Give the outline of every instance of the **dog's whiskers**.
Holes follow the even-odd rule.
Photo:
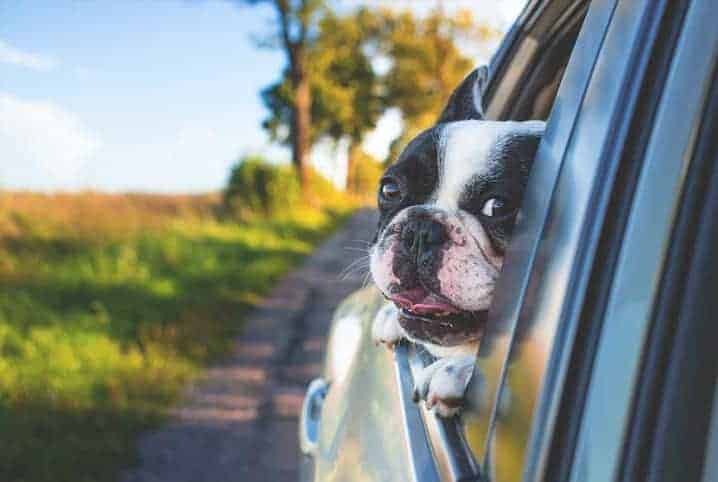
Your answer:
[[[372,271],[368,270],[367,271],[362,282],[361,287],[364,288],[371,282],[371,272]]]
[[[367,255],[360,257],[355,260],[342,270],[338,276],[341,280],[345,280],[354,275],[359,275],[365,270],[369,273],[370,258],[368,254]]]
[[[368,249],[364,248],[362,248],[350,247],[348,246],[343,248],[344,250],[353,251],[364,253],[368,253]]]

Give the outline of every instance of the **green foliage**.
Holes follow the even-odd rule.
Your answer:
[[[382,45],[385,53],[393,62],[386,76],[386,94],[390,103],[401,110],[404,123],[404,139],[411,138],[434,123],[454,89],[476,65],[474,60],[464,55],[459,46],[462,41],[484,41],[499,34],[494,30],[475,22],[469,11],[461,11],[449,17],[438,9],[422,19],[407,11],[396,13],[385,10],[382,16]]]
[[[387,108],[398,107],[402,113],[404,131],[395,145],[396,150],[417,133],[433,124],[453,90],[474,66],[474,60],[464,55],[459,47],[461,42],[479,43],[497,35],[495,30],[475,22],[466,10],[449,17],[438,9],[425,17],[418,17],[409,11],[398,12],[385,9],[374,11],[362,8],[340,16],[328,10],[318,23],[316,36],[306,51],[308,76],[311,90],[311,112],[312,124],[310,139],[313,144],[324,136],[334,140],[348,139],[353,148],[360,145],[366,133],[375,127],[378,119]],[[292,71],[286,68],[277,82],[267,87],[261,94],[270,114],[263,124],[274,140],[289,144],[291,140],[293,94]],[[375,71],[372,63],[376,56],[384,56],[389,66],[389,71],[381,75]]]
[[[380,79],[372,67],[370,54],[371,44],[375,42],[377,19],[368,9],[360,9],[353,13],[342,17],[328,12],[319,24],[319,33],[310,55],[311,59],[310,69],[313,99],[312,114],[314,128],[318,136],[325,135],[337,140],[347,137],[353,144],[359,144],[366,132],[374,127],[384,108],[384,100],[381,95]]]
[[[358,150],[353,153],[354,157],[353,162],[350,163],[350,168],[354,171],[349,173],[348,178],[351,184],[347,186],[350,192],[363,194],[373,200],[375,199],[377,188],[385,167],[375,158],[362,150]]]
[[[133,463],[136,435],[159,422],[186,383],[208,362],[227,352],[233,337],[240,331],[242,314],[284,273],[293,266],[345,217],[347,210],[303,207],[277,215],[240,224],[217,220],[204,199],[196,210],[189,201],[164,197],[138,199],[103,195],[52,196],[0,194],[0,432],[0,481],[115,481],[117,470]],[[109,216],[109,205],[122,216]],[[111,229],[107,218],[115,218]]]
[[[298,203],[301,197],[299,180],[294,170],[289,166],[270,165],[262,158],[255,156],[245,158],[232,168],[224,197],[225,206],[236,218],[245,219],[253,215],[260,214],[265,216],[274,214]]]
[[[369,47],[376,39],[377,18],[366,9],[360,9],[343,17],[327,11],[319,23],[317,35],[307,52],[307,72],[310,84],[312,102],[311,107],[312,128],[310,137],[313,143],[324,136],[337,140],[346,137],[359,144],[366,132],[374,127],[384,108],[379,78],[372,68]],[[278,82],[267,87],[262,93],[262,98],[270,114],[263,124],[274,140],[289,144],[292,119],[293,89],[290,69],[285,69]]]
[[[286,55],[287,65],[284,79],[291,81],[277,86],[277,96],[281,95],[283,106],[275,106],[283,112],[288,113],[290,121],[286,125],[287,131],[291,133],[287,138],[292,147],[292,162],[300,177],[300,184],[303,194],[310,195],[308,158],[311,147],[311,87],[309,81],[307,53],[314,41],[317,22],[325,8],[325,0],[243,0],[244,3],[253,4],[265,3],[271,5],[277,17],[268,37],[262,44],[282,49]],[[268,127],[273,122],[265,123]]]
[[[326,178],[311,170],[309,174],[309,189],[311,196],[307,198],[302,196],[297,172],[289,166],[272,164],[258,156],[250,156],[241,160],[232,169],[223,200],[225,210],[235,219],[241,221],[270,217],[280,217],[287,213],[287,209],[298,210],[319,206],[329,209],[347,210],[354,205],[355,201],[336,189]]]

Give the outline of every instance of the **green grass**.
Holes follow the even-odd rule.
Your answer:
[[[201,209],[194,209],[191,199],[183,209],[169,209],[169,214],[146,199],[141,202],[93,194],[82,198],[0,194],[0,439],[0,480],[7,482],[70,481],[74,482],[115,480],[119,469],[132,465],[138,433],[158,424],[183,387],[209,361],[227,352],[233,337],[240,332],[242,316],[280,276],[292,267],[345,218],[349,208],[333,211],[307,208],[272,220],[255,219],[242,225],[218,220],[205,209],[211,202],[203,199]]]

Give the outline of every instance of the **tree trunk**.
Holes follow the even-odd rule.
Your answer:
[[[311,118],[311,94],[309,80],[305,68],[303,59],[298,55],[295,59],[295,64],[292,68],[293,73],[292,78],[295,97],[293,109],[292,142],[292,160],[299,176],[303,193],[308,195],[309,185],[309,160],[310,140]]]

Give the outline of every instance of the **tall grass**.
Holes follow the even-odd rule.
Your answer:
[[[280,277],[341,221],[350,210],[349,203],[322,209],[305,207],[267,219],[257,218],[242,224],[221,220],[217,215],[219,196],[173,196],[84,194],[76,195],[43,195],[23,193],[0,193],[0,450],[0,481],[113,481],[119,468],[132,463],[137,433],[158,423],[185,383],[208,361],[226,352],[233,337],[240,332],[242,315]]]

